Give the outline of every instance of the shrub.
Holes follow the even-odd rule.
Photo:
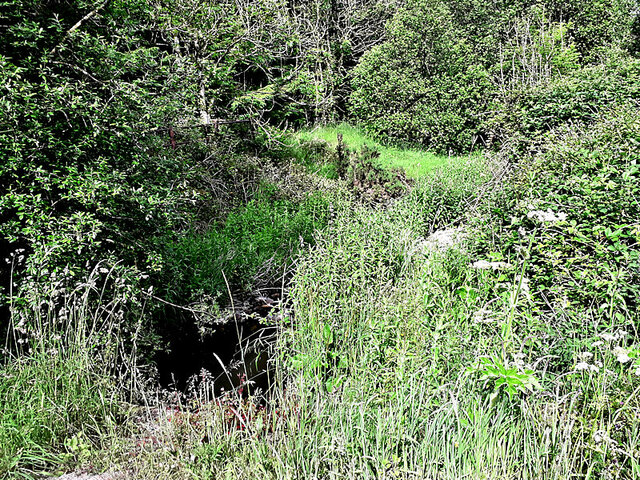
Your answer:
[[[500,139],[514,141],[514,136],[529,145],[537,142],[537,137],[561,125],[576,123],[593,123],[601,118],[601,114],[616,106],[640,100],[640,85],[637,81],[640,71],[640,61],[631,59],[613,60],[609,64],[589,67],[575,71],[568,75],[520,92],[514,92],[504,100],[502,104],[496,107],[497,114],[488,119],[485,129],[495,131]]]
[[[351,157],[349,168],[347,174],[350,183],[359,196],[369,202],[375,203],[384,202],[400,196],[406,190],[408,183],[406,176],[402,170],[398,169],[391,170],[383,168],[378,162],[379,152],[372,150],[364,145],[359,152],[354,152]]]
[[[637,243],[640,238],[637,223],[640,205],[638,201],[638,146],[640,142],[640,117],[632,104],[603,112],[593,123],[561,127],[553,131],[536,152],[520,162],[518,179],[511,189],[508,202],[496,206],[496,229],[486,233],[499,242],[490,248],[504,252],[511,259],[524,249],[529,251],[526,271],[541,308],[570,308],[587,311],[595,307],[596,315],[610,323],[625,322],[629,315],[634,316],[640,299],[640,267]]]
[[[491,84],[487,72],[473,60],[471,51],[455,30],[450,13],[443,2],[412,1],[398,12],[389,24],[387,40],[367,53],[354,71],[353,82],[354,91],[351,97],[351,111],[354,117],[370,133],[377,137],[416,144],[440,151],[467,151],[472,147],[480,122],[480,115],[486,108]]]

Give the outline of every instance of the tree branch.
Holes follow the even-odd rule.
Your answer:
[[[63,37],[57,45],[49,52],[49,57],[55,54],[57,50],[66,40],[73,32],[81,27],[83,23],[92,18],[109,3],[110,0],[105,0],[100,4],[93,10],[88,13],[77,22],[68,30],[65,33]]]

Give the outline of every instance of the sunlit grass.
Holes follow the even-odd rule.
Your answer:
[[[404,170],[409,177],[416,178],[423,177],[435,168],[443,165],[448,161],[449,157],[435,154],[431,152],[415,149],[401,148],[390,146],[386,146],[366,136],[356,127],[344,123],[336,126],[317,127],[312,130],[303,130],[298,135],[301,140],[310,140],[314,139],[326,141],[331,145],[337,145],[337,134],[342,133],[345,144],[352,150],[358,150],[365,145],[380,152],[380,161],[384,166],[400,168]]]

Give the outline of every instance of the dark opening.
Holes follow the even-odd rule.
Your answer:
[[[158,332],[165,347],[154,356],[158,372],[160,385],[164,388],[185,393],[205,381],[212,385],[216,395],[241,387],[245,393],[267,393],[270,385],[270,373],[269,351],[276,334],[276,327],[272,326],[267,317],[274,312],[274,300],[261,296],[257,296],[230,313],[220,323],[207,327],[204,332],[200,330],[193,315],[187,312],[172,308],[165,311]]]

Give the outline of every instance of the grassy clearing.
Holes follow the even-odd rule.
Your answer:
[[[414,178],[424,177],[435,168],[445,164],[448,157],[434,154],[423,150],[408,149],[386,146],[366,136],[356,127],[346,124],[342,124],[335,126],[319,127],[312,130],[308,130],[298,133],[299,138],[307,141],[314,140],[322,140],[333,146],[337,145],[337,135],[342,134],[345,143],[350,150],[359,150],[365,145],[380,152],[379,162],[384,166],[403,169],[409,177]]]

